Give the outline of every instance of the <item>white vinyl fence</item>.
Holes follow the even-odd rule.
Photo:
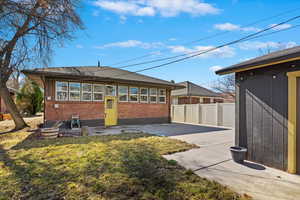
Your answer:
[[[172,105],[171,110],[172,123],[173,122],[187,123],[198,124],[229,127],[234,128],[235,126],[235,103],[215,103],[213,104],[194,104],[176,105]]]

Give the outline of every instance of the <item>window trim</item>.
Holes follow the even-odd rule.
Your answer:
[[[118,85],[118,101],[120,102],[129,102],[129,87],[124,85]],[[121,87],[126,87],[127,89],[127,93],[121,93],[120,93],[119,89]],[[123,101],[120,100],[120,94],[122,95],[125,95],[126,94],[127,98],[127,100],[125,101],[121,100]]]
[[[158,88],[150,88],[149,93],[149,102],[153,104],[157,104],[158,102]],[[152,95],[151,93],[151,89],[155,89],[156,91],[156,95]],[[155,101],[151,101],[151,97],[155,97],[154,96],[156,97],[156,101],[154,102]]]
[[[93,84],[91,83],[81,83],[81,101],[85,101],[88,102],[93,101]],[[85,85],[91,85],[91,92],[87,92],[86,90],[84,93],[83,89],[83,85],[87,84]],[[84,100],[83,98],[83,94],[86,93],[91,94],[91,99],[89,100]]]
[[[167,90],[162,88],[158,89],[158,103],[165,104],[166,104],[167,100]],[[165,91],[165,95],[160,95],[160,90],[164,90]],[[160,97],[164,97],[165,99],[165,101],[164,102],[160,102]]]
[[[157,98],[158,102],[159,103],[163,104],[167,103],[167,90],[163,88],[159,88],[158,91],[158,100]],[[161,102],[159,98],[161,97],[165,97],[165,101],[163,102]],[[160,94],[160,90],[164,90],[165,92],[165,94],[163,95]]]
[[[140,92],[139,87],[131,86],[129,88],[129,100],[128,98],[129,102],[135,103],[139,103],[139,99],[140,101],[139,96],[139,90]],[[132,94],[131,91],[132,88],[137,88],[138,90],[137,94]],[[132,96],[136,96],[137,97],[137,101],[131,101],[130,97]]]
[[[69,101],[69,82],[67,81],[55,81],[55,100],[58,101]],[[57,92],[66,92],[67,94],[67,99],[65,100],[59,100],[57,96]],[[60,90],[58,90],[57,85],[58,82],[65,83],[67,84],[67,90],[66,91]]]
[[[117,89],[116,85],[105,85],[105,89],[104,93],[105,91],[105,96],[111,96],[116,97],[117,95]],[[114,93],[116,94],[112,95],[107,95],[106,92],[107,91],[106,88],[108,86],[112,86],[114,88],[115,92]]]
[[[140,90],[139,95],[140,93],[140,103],[149,103],[149,88],[141,87]],[[141,93],[142,89],[146,89],[147,91],[147,95]],[[147,101],[142,101],[142,97],[141,99],[142,96],[147,96]]]
[[[91,84],[93,85],[92,88],[92,101],[97,102],[103,102],[105,97],[105,91],[106,89],[104,84]],[[104,91],[100,92],[95,92],[94,87],[95,86],[102,86]],[[95,100],[94,94],[102,94],[102,100]]]
[[[68,92],[69,90],[68,95],[69,101],[77,101],[75,102],[81,101],[81,82],[69,82],[68,86],[69,84]],[[78,91],[71,91],[70,88],[70,83],[79,83],[80,84],[79,97],[80,97],[79,100],[71,100],[70,95],[71,92],[76,93],[78,93]]]

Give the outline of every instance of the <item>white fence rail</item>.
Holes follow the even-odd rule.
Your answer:
[[[172,105],[171,110],[172,123],[173,122],[189,123],[196,124],[200,124],[218,126],[230,127],[234,128],[235,126],[235,104],[233,103],[217,103],[213,104],[194,104],[176,105]]]

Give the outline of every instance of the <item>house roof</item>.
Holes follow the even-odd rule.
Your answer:
[[[235,72],[239,72],[254,69],[265,67],[273,65],[292,61],[299,60],[300,60],[300,46],[290,48],[278,51],[262,56],[239,63],[216,71],[216,74],[223,75],[223,74],[227,74]]]
[[[171,93],[172,96],[197,96],[214,97],[221,97],[219,94],[210,90],[200,86],[188,81],[184,81],[186,82],[177,83],[183,86],[185,86],[185,88],[173,90]]]
[[[43,68],[39,68],[27,70],[23,70],[22,72],[31,78],[37,81],[43,76],[48,77],[70,79],[77,79],[88,81],[86,80],[101,81],[105,81],[125,83],[146,84],[169,87],[174,89],[178,88],[182,88],[182,86],[171,82],[156,78],[136,73],[125,70],[105,66],[101,67],[95,66],[75,66],[73,67],[59,67]]]

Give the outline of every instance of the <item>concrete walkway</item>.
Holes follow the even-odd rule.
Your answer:
[[[200,133],[171,136],[171,138],[179,139],[191,143],[199,145],[200,149],[193,149],[189,151],[174,154],[165,156],[168,159],[174,159],[181,165],[188,169],[192,169],[197,174],[202,177],[217,181],[222,184],[227,185],[237,192],[242,194],[245,193],[258,200],[300,200],[300,176],[296,175],[292,175],[285,172],[260,165],[255,163],[247,162],[243,165],[238,164],[232,161],[230,156],[229,147],[233,145],[234,130],[221,130],[198,134]]]

